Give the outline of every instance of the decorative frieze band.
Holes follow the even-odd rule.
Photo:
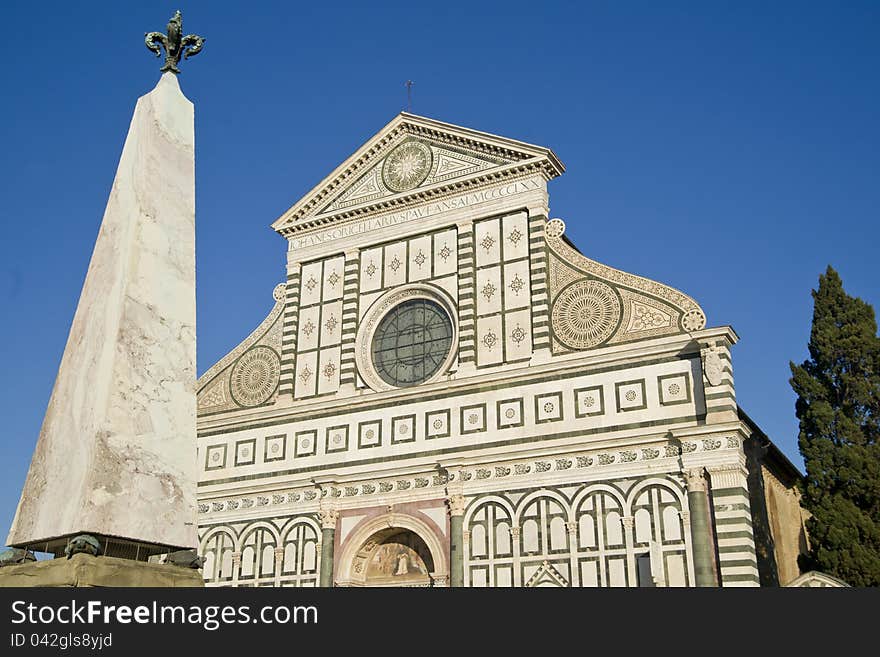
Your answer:
[[[199,503],[199,514],[235,511],[262,506],[315,505],[321,498],[336,499],[360,498],[397,492],[410,495],[420,490],[444,487],[451,482],[463,488],[483,481],[530,476],[533,481],[535,475],[610,468],[634,463],[649,462],[677,461],[681,454],[726,449],[739,449],[740,443],[738,438],[732,436],[722,439],[707,439],[677,443],[663,443],[634,447],[587,451],[554,456],[526,459],[517,462],[491,463],[462,467],[448,474],[436,472],[323,486],[319,489],[313,487]],[[684,473],[690,487],[698,485],[704,469],[700,468]],[[727,471],[722,468],[713,468],[720,473]]]

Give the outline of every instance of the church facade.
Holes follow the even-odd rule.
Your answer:
[[[709,327],[697,301],[670,286],[606,266],[581,254],[566,236],[564,221],[550,217],[547,184],[565,170],[552,150],[404,113],[400,114],[272,225],[288,244],[286,280],[274,289],[274,307],[251,335],[205,373],[198,381],[199,536],[208,586],[750,586],[783,584],[799,575],[795,561],[805,541],[795,485],[800,475],[737,406],[731,352],[738,338],[730,326]]]

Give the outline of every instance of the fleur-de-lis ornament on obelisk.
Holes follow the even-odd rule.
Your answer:
[[[169,21],[167,27],[167,35],[157,32],[150,32],[145,34],[145,45],[159,57],[160,53],[160,44],[165,50],[166,54],[164,66],[160,69],[162,73],[170,71],[176,74],[181,73],[177,67],[181,59],[181,55],[185,59],[198,54],[201,50],[205,41],[203,37],[193,34],[182,36],[182,20],[181,13],[178,9]]]

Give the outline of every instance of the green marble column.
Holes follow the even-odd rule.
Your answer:
[[[465,506],[465,499],[462,494],[450,495],[447,501],[449,507],[450,517],[450,587],[460,587],[464,586],[463,531],[463,518]]]
[[[718,581],[714,545],[711,528],[706,475],[704,467],[686,471],[685,475],[688,491],[688,501],[690,512],[690,525],[694,565],[695,583],[696,587],[718,587]]]
[[[321,555],[320,561],[319,582],[319,587],[333,587],[333,571],[334,551],[335,533],[338,516],[338,512],[334,509],[330,508],[320,509],[318,514],[321,520],[322,532]]]

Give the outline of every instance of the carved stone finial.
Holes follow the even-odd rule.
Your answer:
[[[164,65],[160,70],[164,73],[169,71],[177,74],[181,73],[177,67],[182,57],[185,59],[200,53],[206,39],[200,36],[191,34],[182,37],[182,16],[178,9],[169,21],[167,27],[167,35],[159,32],[150,32],[145,34],[145,43],[148,49],[154,52],[157,57],[161,54],[160,46],[164,47],[166,54]]]

